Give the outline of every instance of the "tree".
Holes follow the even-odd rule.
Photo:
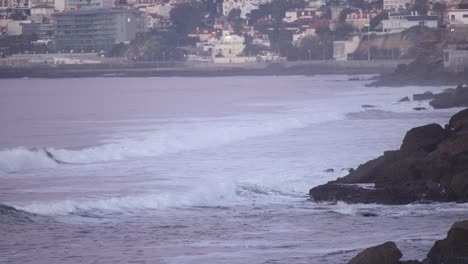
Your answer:
[[[346,19],[348,14],[350,14],[354,12],[354,10],[350,8],[346,8],[344,9],[340,12],[339,19],[339,23],[343,24],[346,23]]]
[[[412,3],[411,10],[416,11],[421,15],[426,15],[428,12],[429,8],[429,4],[428,0],[414,0]]]
[[[336,28],[335,29],[335,40],[345,40],[349,38],[356,30],[352,25],[348,24],[344,23],[346,24],[338,24]]]
[[[233,9],[229,12],[228,16],[228,20],[230,21],[234,21],[240,19],[241,19],[241,10],[239,9]]]
[[[375,31],[376,28],[378,27],[382,20],[384,20],[388,19],[388,13],[386,12],[382,12],[370,20],[370,30]]]
[[[174,24],[176,32],[182,35],[186,35],[196,28],[203,24],[204,12],[205,11],[201,5],[193,4],[182,4],[173,8],[170,12],[170,18]]]
[[[433,9],[437,15],[438,19],[438,25],[439,27],[443,25],[444,23],[444,19],[447,9],[447,5],[443,2],[437,2],[433,4]]]

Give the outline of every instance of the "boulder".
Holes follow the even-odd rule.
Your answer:
[[[407,156],[412,154],[418,151],[431,152],[437,148],[437,144],[441,142],[446,136],[446,132],[440,125],[436,124],[430,124],[428,125],[414,128],[407,132],[402,145],[400,151],[403,156]]]
[[[434,97],[430,103],[431,106],[437,109],[457,107],[464,107],[468,106],[468,88],[461,85],[459,85],[456,89],[444,92],[434,95]]]
[[[464,221],[458,222],[451,226],[446,239],[437,241],[431,249],[427,256],[427,258],[423,263],[430,264],[468,264],[468,220]]]
[[[430,100],[434,98],[434,94],[431,92],[428,91],[422,94],[414,94],[413,96],[413,100],[415,101],[419,101]]]
[[[449,122],[449,126],[451,129],[458,130],[467,129],[468,127],[468,108],[457,113],[451,117]]]
[[[323,171],[329,173],[334,172],[334,169],[332,168],[330,168]]]
[[[402,256],[401,251],[397,247],[394,242],[387,242],[380,245],[366,249],[360,253],[348,262],[348,264],[398,264],[399,260]]]

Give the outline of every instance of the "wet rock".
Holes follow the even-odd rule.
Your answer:
[[[360,253],[348,262],[348,264],[398,264],[399,260],[402,256],[401,252],[396,246],[394,242],[387,242],[380,245],[366,249]]]
[[[430,264],[468,264],[468,220],[464,221],[458,222],[451,227],[449,231],[446,239],[437,241],[431,249],[427,256],[427,258],[423,263]]]
[[[457,113],[450,118],[449,125],[450,128],[457,131],[458,130],[467,129],[468,127],[468,108]]]
[[[358,214],[361,216],[364,217],[377,217],[378,215],[374,213],[368,212],[363,212]]]
[[[350,203],[406,204],[414,202],[428,201],[447,202],[468,202],[468,131],[463,130],[468,127],[468,110],[464,110],[453,116],[449,125],[445,129],[436,123],[411,129],[407,133],[399,150],[385,152],[382,156],[361,165],[346,176],[313,188],[309,192],[311,199],[317,201],[342,201]],[[373,188],[365,188],[364,184],[372,184]]]
[[[456,89],[442,92],[442,93],[434,95],[434,97],[430,103],[429,104],[433,107],[437,109],[457,107],[464,107],[468,106],[468,87],[462,85],[458,85]]]
[[[373,105],[365,104],[360,107],[364,108],[374,108],[377,106]]]
[[[414,94],[413,96],[413,100],[415,101],[419,101],[430,100],[434,98],[434,94],[431,92],[428,91],[422,94]]]
[[[403,98],[402,98],[399,100],[397,101],[401,103],[402,102],[410,102],[410,100],[408,96]]]
[[[334,169],[332,168],[330,168],[323,171],[329,173],[334,172]]]
[[[414,107],[413,110],[418,111],[427,110],[425,107]]]
[[[402,145],[400,149],[402,155],[407,156],[413,153],[421,150],[425,152],[430,152],[436,149],[438,143],[439,143],[446,137],[446,133],[444,129],[440,125],[436,124],[432,124],[428,125],[414,128],[407,132]]]
[[[460,202],[467,202],[468,200],[468,170],[464,172],[456,175],[452,178],[450,185],[451,190],[452,190],[459,199]],[[468,246],[467,249],[468,251]]]

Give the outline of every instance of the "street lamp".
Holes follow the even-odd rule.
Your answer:
[[[369,23],[364,26],[367,26],[367,33],[368,49],[368,61],[372,60],[371,59],[371,53],[370,38],[370,23]]]

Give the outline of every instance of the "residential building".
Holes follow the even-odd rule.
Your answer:
[[[53,2],[52,5],[46,4],[40,4],[34,5],[31,9],[31,15],[30,19],[34,22],[39,23],[48,22],[55,11],[54,9]]]
[[[315,18],[321,14],[318,10],[311,8],[305,8],[303,9],[291,9],[286,11],[285,16],[282,20],[287,23],[291,23],[301,19],[311,19]]]
[[[66,10],[70,10],[89,9],[110,8],[114,7],[114,0],[66,0]]]
[[[351,40],[341,41],[334,41],[333,44],[333,58],[337,61],[347,61],[350,55],[354,53],[358,47],[360,43],[359,37],[355,36]]]
[[[209,39],[216,38],[216,31],[213,29],[204,29],[196,28],[196,29],[189,33],[188,36],[190,37],[199,38],[199,41],[202,42],[207,42]]]
[[[83,10],[71,11],[53,14],[56,24],[55,36],[56,48],[60,50],[86,51],[91,50],[109,50],[116,44],[122,42],[128,42],[135,38],[137,33],[146,31],[146,17],[143,12],[132,9],[85,9]]]
[[[346,23],[348,23],[360,30],[364,28],[370,24],[370,20],[376,16],[378,14],[375,12],[371,12],[360,10],[354,12],[347,15],[346,19]]]
[[[397,13],[390,13],[388,20],[384,20],[381,22],[383,31],[389,33],[398,33],[415,26],[425,26],[431,28],[438,28],[438,17],[434,16],[418,15],[417,12],[399,12]]]
[[[241,11],[241,18],[245,19],[247,16],[251,11],[259,8],[259,5],[266,3],[271,2],[271,0],[224,0],[222,6],[223,10],[223,14],[224,16],[228,16],[230,12],[234,9],[240,9]]]
[[[468,25],[468,9],[451,9],[447,11],[447,25]]]
[[[402,9],[406,9],[408,4],[409,6],[413,0],[383,0],[383,9],[387,11],[397,10]]]
[[[0,0],[0,9],[13,8],[22,8],[29,7],[30,5],[30,0]]]

